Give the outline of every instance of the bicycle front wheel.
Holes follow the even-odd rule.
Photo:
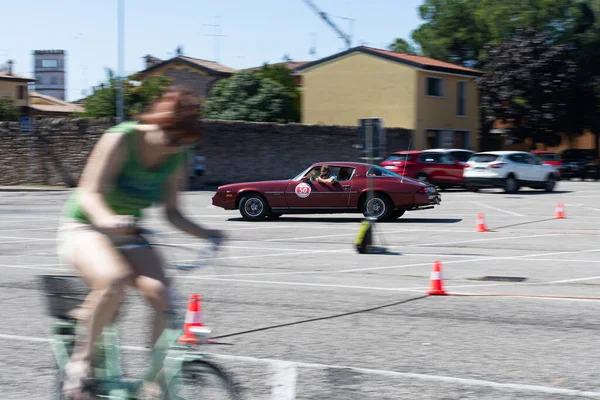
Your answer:
[[[195,399],[210,400],[241,400],[241,397],[231,377],[219,366],[207,360],[198,360],[184,363],[178,377],[175,381],[169,388],[169,392],[170,398],[180,400],[191,400]]]

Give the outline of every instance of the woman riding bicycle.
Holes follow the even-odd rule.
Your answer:
[[[67,202],[58,235],[60,257],[77,270],[92,290],[85,302],[84,310],[87,333],[84,341],[78,345],[66,369],[65,395],[81,399],[85,379],[91,376],[91,361],[94,344],[106,325],[113,321],[127,285],[137,288],[155,310],[151,344],[159,338],[165,327],[164,311],[168,310],[167,283],[160,258],[149,247],[119,250],[114,246],[125,243],[135,237],[137,220],[142,217],[143,210],[159,203],[164,204],[166,218],[175,226],[185,232],[203,239],[223,237],[219,231],[202,228],[182,215],[179,208],[178,191],[186,177],[186,146],[196,144],[201,138],[199,107],[195,96],[189,91],[171,88],[152,104],[149,110],[134,121],[124,122],[109,129],[99,140],[93,149],[81,176],[80,183]]]

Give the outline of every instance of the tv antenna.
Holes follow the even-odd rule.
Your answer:
[[[214,33],[210,34],[205,34],[205,36],[213,36],[215,41],[215,57],[214,61],[218,63],[219,61],[220,39],[222,37],[227,37],[227,35],[222,35],[220,29],[221,27],[218,21],[221,17],[216,15],[215,20],[215,24],[203,24],[203,26],[209,26],[214,28]]]
[[[311,43],[309,51],[309,53],[312,57],[314,59],[316,58],[317,50],[316,51],[317,34],[315,33],[311,33]]]

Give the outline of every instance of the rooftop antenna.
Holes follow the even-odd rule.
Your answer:
[[[222,17],[216,15],[215,20],[215,24],[203,24],[203,26],[209,26],[214,27],[214,33],[212,34],[205,34],[205,36],[213,36],[215,41],[215,62],[219,62],[219,38],[223,37],[227,37],[227,35],[222,35],[220,29],[219,19]]]
[[[309,51],[309,53],[312,57],[314,60],[316,57],[317,52],[316,47],[316,41],[317,34],[315,33],[311,33],[311,45]]]

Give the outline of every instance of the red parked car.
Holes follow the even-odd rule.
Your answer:
[[[474,152],[464,149],[429,149],[421,151],[401,151],[392,153],[390,156],[380,163],[381,166],[400,175],[431,183],[442,188],[451,187],[464,187],[463,170],[467,165],[466,163]]]
[[[530,152],[542,160],[542,163],[555,166],[558,170],[560,175],[562,176],[565,167],[563,161],[558,153],[552,151],[544,150],[536,150]]]
[[[398,175],[379,166],[362,163],[346,162],[314,163],[292,179],[229,184],[218,187],[217,191],[212,198],[212,205],[228,210],[238,209],[244,219],[251,221],[262,220],[266,218],[277,218],[283,214],[302,213],[359,213],[380,220],[390,220],[398,218],[408,211],[432,208],[441,203],[441,197],[434,186]],[[337,178],[335,183],[321,183],[315,180],[323,165],[328,165],[331,171]]]

